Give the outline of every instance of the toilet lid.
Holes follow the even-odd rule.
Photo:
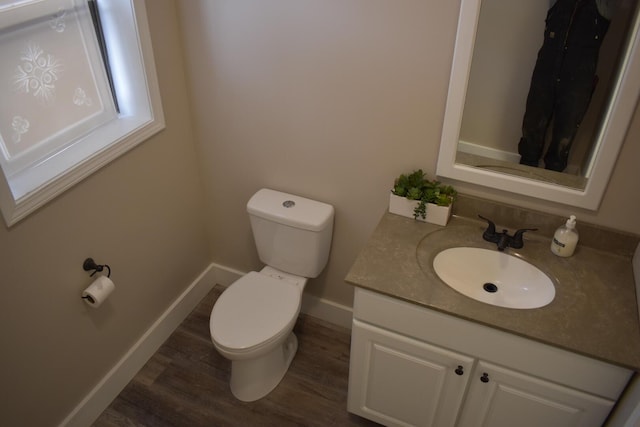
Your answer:
[[[283,330],[298,315],[300,303],[300,292],[298,287],[292,283],[255,272],[250,272],[235,282],[224,291],[214,305],[210,319],[210,329],[213,340],[222,346],[233,349],[246,349],[260,344],[272,338]]]

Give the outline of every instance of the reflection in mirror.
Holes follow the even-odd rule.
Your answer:
[[[438,175],[591,209],[597,208],[621,145],[638,97],[640,74],[638,38],[638,0],[517,0],[462,0],[456,45],[437,171]],[[575,135],[562,138],[568,156],[553,167],[549,157],[546,166],[543,158],[552,138],[552,129],[565,122],[558,110],[571,104],[563,100],[544,108],[542,119],[536,118],[546,133],[532,161],[526,163],[540,167],[522,165],[518,146],[523,136],[523,121],[529,95],[530,107],[541,90],[532,85],[532,74],[544,41],[557,36],[550,27],[561,7],[573,8],[574,3],[591,4],[593,17],[601,18],[593,56],[599,55],[598,67],[592,74],[572,70],[567,74],[574,80],[582,74],[591,84],[582,112],[564,108],[579,121]]]
[[[460,156],[459,161],[472,163],[479,160],[476,156],[513,163],[535,164],[548,169],[588,177],[591,156],[594,152],[596,126],[601,120],[612,85],[630,20],[629,5],[613,0],[578,1],[574,0],[545,1],[533,0],[484,0],[481,7],[460,134],[459,151],[468,155]],[[537,171],[530,173],[565,183],[573,187],[584,188],[585,180]],[[547,146],[563,141],[572,148],[565,151],[572,156],[565,160],[552,155],[560,151],[542,147],[545,130],[549,132]],[[570,129],[577,131],[575,135],[554,135]],[[522,159],[517,149],[523,133],[529,134],[520,142],[520,150],[526,154]],[[494,169],[509,171],[509,165],[496,164]],[[555,61],[558,65],[545,66],[549,61]],[[547,81],[557,81],[555,85],[548,85]],[[583,21],[588,21],[590,25],[584,28]],[[547,158],[540,162],[544,152]],[[536,73],[531,76],[536,65]]]

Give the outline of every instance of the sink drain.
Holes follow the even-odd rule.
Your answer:
[[[498,287],[495,284],[491,283],[485,283],[483,286],[483,288],[486,292],[493,293],[497,292],[498,291]]]

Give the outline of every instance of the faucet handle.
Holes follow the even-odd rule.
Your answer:
[[[499,241],[499,236],[497,235],[495,227],[495,223],[489,219],[482,216],[483,215],[478,215],[478,217],[484,220],[488,223],[487,229],[484,231],[483,235],[483,239],[487,241],[495,243]]]
[[[478,217],[484,220],[488,223],[488,231],[491,231],[495,233],[495,223],[489,219],[478,214]]]
[[[518,249],[522,248],[524,244],[523,239],[523,234],[528,231],[536,231],[539,229],[535,228],[525,228],[523,229],[518,229],[515,233],[512,239],[510,246],[513,248]]]

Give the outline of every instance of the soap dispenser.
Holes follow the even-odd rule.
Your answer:
[[[573,255],[579,238],[579,234],[575,228],[576,222],[576,215],[571,215],[564,225],[560,226],[555,232],[554,236],[551,243],[551,251],[556,255],[562,257],[569,257]]]

